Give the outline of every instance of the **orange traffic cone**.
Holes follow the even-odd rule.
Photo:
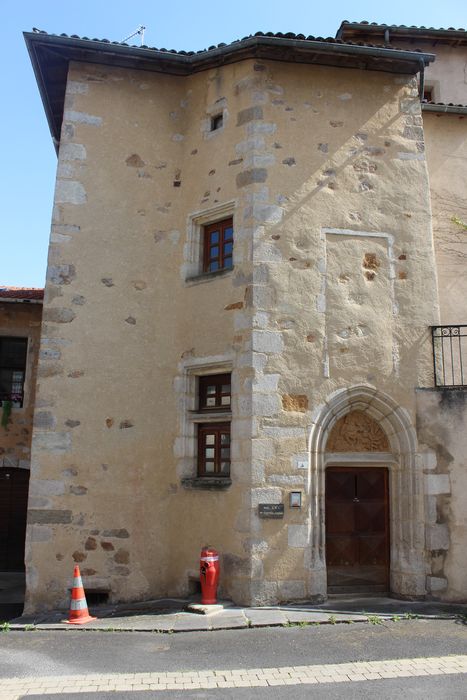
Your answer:
[[[98,619],[89,615],[86,599],[81,578],[79,566],[75,564],[74,572],[74,576],[71,599],[69,618],[70,619],[63,621],[69,624],[84,624]]]

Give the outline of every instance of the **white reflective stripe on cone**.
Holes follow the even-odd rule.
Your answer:
[[[75,600],[71,600],[70,610],[80,610],[87,609],[87,605],[86,600],[84,597],[83,599]]]
[[[81,576],[77,577],[74,577],[73,582],[73,588],[82,588],[83,586]]]
[[[218,561],[219,559],[219,557],[217,556],[213,557],[201,557],[201,559],[199,560],[206,562],[211,562]]]

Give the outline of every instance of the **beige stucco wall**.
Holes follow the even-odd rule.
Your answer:
[[[17,467],[29,469],[33,417],[36,388],[36,376],[39,348],[39,343],[42,309],[42,304],[9,302],[0,302],[0,335],[28,338],[28,346],[23,405],[21,408],[13,407],[7,429],[0,426],[0,466],[10,467]]]
[[[462,45],[452,46],[443,45],[438,42],[433,47],[433,42],[410,42],[410,50],[417,48],[436,55],[436,60],[427,67],[425,75],[426,85],[433,88],[433,101],[438,102],[466,105],[467,101],[466,67],[467,63],[467,47]],[[404,42],[398,40],[398,45],[403,46]]]
[[[273,160],[265,187],[256,189],[258,211],[269,205],[263,226],[253,229],[257,242],[253,250],[258,297],[253,336],[254,363],[269,377],[278,378],[278,391],[254,385],[253,400],[259,423],[253,444],[253,502],[268,499],[287,503],[290,489],[300,487],[306,496],[302,511],[286,510],[285,521],[259,522],[253,508],[252,530],[256,533],[258,554],[251,595],[265,602],[288,597],[314,597],[326,595],[325,555],[321,529],[324,518],[323,440],[314,442],[315,425],[324,417],[334,395],[356,386],[363,387],[352,396],[367,410],[377,402],[368,384],[389,397],[406,412],[408,432],[415,416],[414,385],[431,385],[431,358],[427,327],[438,320],[426,166],[423,148],[420,110],[415,84],[398,77],[314,68],[312,79],[307,67],[278,66],[268,67],[282,93],[264,106],[265,118],[274,132],[259,155]],[[393,509],[392,585],[394,594],[421,595],[425,589],[422,522],[423,510],[414,493],[414,512],[403,514],[412,533],[396,533],[397,507]],[[393,495],[394,503],[407,499],[400,486],[414,468],[396,456],[404,448],[393,443],[396,460]],[[392,413],[384,398],[377,417]],[[404,428],[396,424],[386,426],[392,435]],[[290,395],[301,405],[299,411],[291,409]]]
[[[466,390],[430,390],[417,392],[417,422],[420,441],[433,450],[433,457],[425,474],[426,488],[427,549],[431,553],[430,562],[431,574],[428,580],[430,593],[435,597],[446,600],[466,602],[467,598],[467,570],[465,564],[465,556],[467,537],[467,466],[466,462],[467,446],[466,428],[467,424]]]
[[[70,67],[51,237],[42,342],[57,352],[41,359],[38,409],[33,449],[33,478],[27,548],[28,610],[65,603],[74,560],[80,562],[86,587],[108,589],[115,601],[186,593],[197,567],[200,547],[209,543],[223,553],[222,593],[240,602],[264,602],[324,595],[323,550],[311,556],[313,518],[320,518],[311,503],[323,495],[310,480],[309,436],[317,414],[335,392],[358,384],[368,407],[376,390],[395,403],[375,399],[374,406],[399,406],[407,434],[415,423],[414,387],[432,385],[428,326],[438,320],[427,174],[416,85],[409,77],[312,66],[246,61],[186,78],[74,64]],[[179,478],[195,474],[187,392],[189,374],[223,366],[232,367],[233,390],[232,421],[232,486],[226,492],[201,492],[183,488]],[[187,280],[197,267],[196,223],[206,210],[224,204],[233,211],[235,234],[234,271],[212,279]],[[417,552],[413,559],[394,554],[394,591],[417,596],[425,592],[423,509],[418,506],[409,514],[411,539],[401,533],[398,548]],[[276,521],[258,520],[258,502],[287,502],[291,487],[304,491],[304,507]],[[412,482],[411,466],[394,454],[398,483]],[[208,134],[209,115],[224,111],[224,128]],[[398,421],[388,422],[396,454],[400,446]]]
[[[467,277],[465,273],[467,250],[467,236],[465,231],[451,220],[455,217],[465,222],[467,218],[467,202],[465,188],[467,161],[467,117],[462,114],[443,114],[441,108],[439,113],[423,111],[423,123],[429,173],[435,249],[439,291],[440,317],[442,324],[461,324],[467,322]],[[462,45],[450,46],[439,42],[414,40],[406,41],[403,36],[397,36],[397,46],[412,50],[416,49],[435,54],[437,58],[425,69],[425,84],[433,90],[433,101],[446,104],[467,105],[467,83],[466,79],[467,47]]]
[[[467,250],[467,231],[453,221],[453,217],[467,222],[467,195],[465,185],[467,178],[467,117],[455,114],[438,114],[425,112],[423,117],[428,161],[433,219],[433,227],[440,302],[440,318],[442,324],[467,324],[467,276],[466,272]],[[467,88],[463,103],[467,103]]]
[[[187,234],[187,215],[236,197],[237,164],[235,124],[226,113],[227,131],[204,139],[207,114],[219,98],[230,99],[234,114],[245,104],[245,96],[233,92],[249,68],[239,63],[220,75],[205,72],[188,81],[162,75],[74,66],[70,70],[51,237],[42,342],[60,349],[60,359],[44,360],[39,367],[41,408],[33,458],[34,491],[42,496],[41,505],[32,509],[27,553],[29,597],[33,605],[66,603],[66,584],[72,573],[73,559],[80,562],[87,587],[111,589],[113,598],[133,599],[188,590],[188,576],[197,568],[200,548],[208,542],[223,545],[224,551],[241,554],[238,535],[231,528],[240,506],[241,484],[235,483],[226,495],[182,491],[177,466],[182,417],[176,381],[187,358],[221,357],[235,368],[234,380],[240,388],[250,370],[234,360],[243,344],[243,327],[225,307],[243,300],[249,263],[243,264],[249,243],[235,242],[236,271],[207,283],[185,283],[185,277],[192,272]]]

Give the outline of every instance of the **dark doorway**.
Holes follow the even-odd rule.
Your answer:
[[[14,468],[1,468],[0,473],[0,571],[9,572],[19,572],[24,571],[24,558],[28,494],[29,476],[29,470]]]
[[[328,593],[356,593],[389,592],[389,535],[388,472],[387,468],[377,468],[333,467],[326,470],[326,553],[328,588]]]

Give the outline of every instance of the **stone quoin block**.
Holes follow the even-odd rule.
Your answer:
[[[261,416],[271,416],[276,415],[281,411],[281,405],[279,399],[275,394],[261,394],[255,392],[253,395],[252,408],[254,415]]]
[[[304,548],[309,546],[309,540],[308,527],[305,525],[288,525],[287,529],[288,533],[288,546],[294,548]]]
[[[247,108],[240,111],[237,116],[237,126],[240,126],[254,120],[259,120],[263,119],[263,110],[261,106],[257,105],[252,107]]]
[[[238,189],[252,184],[266,182],[268,174],[266,168],[261,167],[259,168],[254,168],[240,172],[236,177],[236,182]]]
[[[68,80],[67,87],[66,89],[67,95],[72,94],[87,94],[89,89],[89,84],[79,81]],[[61,150],[60,153],[61,156]]]
[[[58,180],[56,184],[55,195],[55,202],[58,204],[71,204],[80,205],[86,203],[87,199],[86,193],[84,187],[80,182],[71,180]]]
[[[34,543],[47,542],[51,541],[53,537],[53,533],[52,528],[46,526],[40,525],[31,525],[28,532],[29,542]]]
[[[448,583],[447,579],[443,577],[433,576],[427,576],[427,588],[429,592],[433,593],[437,593],[446,590]]]
[[[39,358],[42,360],[59,360],[61,357],[61,351],[56,349],[48,348],[42,348],[39,353]]]
[[[71,437],[69,433],[59,432],[37,432],[34,436],[34,446],[36,450],[43,451],[54,453],[68,452],[71,448]]]
[[[43,317],[44,321],[48,321],[52,323],[69,323],[73,321],[76,316],[75,312],[73,310],[65,308],[52,307],[50,308],[45,308],[43,313]]]
[[[28,518],[27,520],[28,524],[68,524],[72,522],[72,510],[40,510],[30,509],[28,512]]]
[[[83,124],[94,126],[102,126],[102,118],[98,116],[91,115],[86,113],[70,110],[65,110],[63,117],[65,121],[73,122]]]
[[[437,524],[431,525],[426,529],[426,537],[427,549],[432,550],[445,550],[449,549],[450,543],[450,538],[449,529],[447,524]]]
[[[61,161],[82,161],[86,159],[86,150],[85,146],[81,144],[69,143],[61,144],[59,156]]]
[[[35,479],[31,481],[29,492],[30,496],[60,496],[64,494],[65,490],[65,482],[60,480],[46,479]]]
[[[251,499],[252,507],[255,508],[261,503],[278,504],[282,502],[282,492],[280,488],[275,487],[265,488],[255,488],[251,490]]]
[[[71,264],[65,264],[61,265],[50,265],[47,269],[47,279],[53,283],[59,285],[66,285],[70,284],[76,278],[76,273],[75,266]]]
[[[279,332],[254,330],[252,333],[252,342],[253,350],[257,352],[274,353],[279,353],[283,351],[284,345],[282,336]]]
[[[451,491],[449,475],[445,474],[429,474],[425,475],[426,493],[428,495],[434,495],[447,494]]]
[[[278,595],[280,600],[288,601],[293,600],[303,600],[306,596],[305,583],[301,580],[278,580]]]
[[[56,425],[56,418],[51,412],[47,411],[36,411],[34,415],[34,427],[41,430],[53,430]]]

